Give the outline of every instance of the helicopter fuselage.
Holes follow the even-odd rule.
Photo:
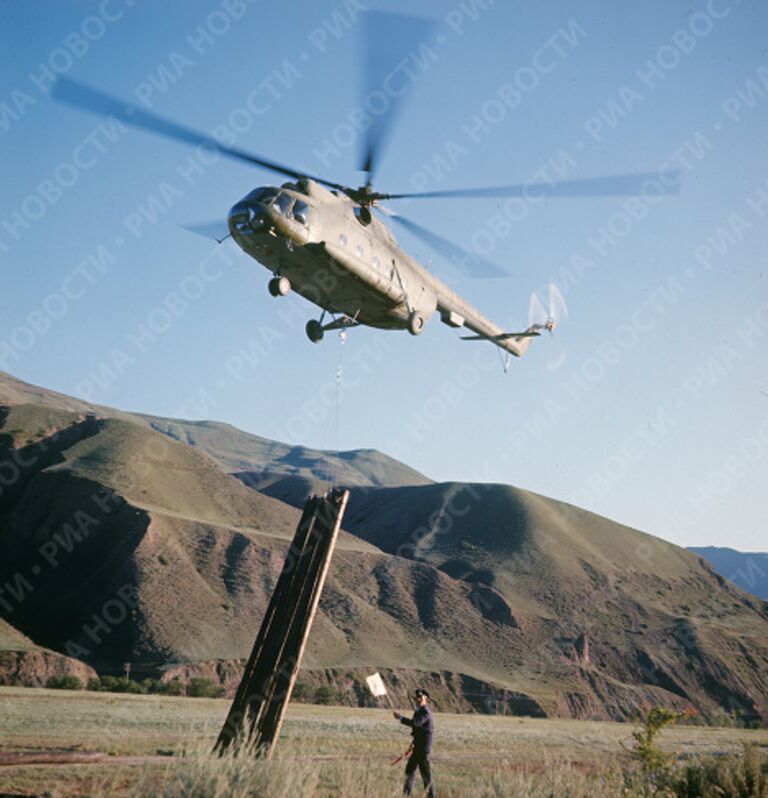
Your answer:
[[[308,178],[278,188],[266,187],[256,189],[231,208],[228,218],[229,231],[240,248],[280,278],[287,278],[292,289],[328,313],[341,316],[355,323],[383,329],[406,330],[418,335],[437,310],[443,322],[452,327],[465,327],[483,336],[499,336],[502,331],[427,269],[401,249],[388,227],[362,206],[343,194],[331,191]],[[529,338],[508,338],[496,343],[514,356],[522,354],[529,342]]]

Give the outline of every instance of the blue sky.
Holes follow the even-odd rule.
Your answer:
[[[229,207],[252,188],[278,181],[266,171],[223,160],[190,170],[190,149],[53,102],[48,93],[53,77],[63,74],[209,134],[224,125],[239,146],[349,185],[361,183],[354,121],[361,102],[360,3],[324,2],[9,2],[0,3],[0,177],[0,253],[5,285],[0,297],[0,368],[35,383],[131,410],[222,420],[267,437],[318,447],[378,448],[438,479],[501,481],[574,503],[684,545],[725,545],[765,551],[765,486],[768,473],[768,294],[765,270],[768,203],[768,51],[764,43],[768,6],[752,0],[618,4],[433,2],[365,4],[435,19],[430,46],[436,56],[413,82],[375,180],[379,190],[445,189],[525,181],[542,169],[572,179],[674,168],[682,173],[682,191],[671,197],[553,199],[524,206],[495,199],[412,201],[391,206],[508,269],[510,278],[472,281],[403,233],[397,238],[486,314],[504,326],[526,324],[530,294],[556,281],[570,309],[553,338],[542,339],[504,375],[492,346],[460,342],[457,333],[433,320],[421,337],[362,329],[311,346],[302,329],[317,309],[295,295],[275,301],[265,291],[269,273],[245,254],[189,233],[181,225],[224,218]],[[339,410],[335,374],[342,364]]]

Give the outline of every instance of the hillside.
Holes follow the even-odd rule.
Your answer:
[[[0,497],[0,546],[10,554],[3,562],[0,582],[21,573],[26,594],[5,617],[35,641],[84,659],[98,668],[119,669],[124,661],[156,666],[171,662],[245,657],[280,568],[283,551],[299,517],[296,509],[251,490],[218,469],[204,454],[138,424],[31,405],[13,405],[0,414],[0,458],[26,464],[13,488]],[[466,651],[480,626],[492,660],[502,659],[515,634],[486,621],[472,602],[472,586],[420,565],[386,555],[367,542],[343,532],[305,661],[312,668],[384,666],[432,671],[436,658],[448,672],[484,671],[479,651],[467,658]],[[431,647],[424,647],[421,612],[412,594],[435,588],[452,613],[452,625],[434,634]],[[398,597],[384,601],[379,593],[401,584]]]
[[[705,559],[723,576],[746,591],[768,602],[768,553],[750,552],[743,552],[724,547],[706,546],[708,547],[689,547],[689,549]]]
[[[37,650],[39,648],[34,643],[11,626],[5,620],[0,620],[0,651],[7,652],[14,651],[25,652]]]
[[[379,487],[369,484],[405,471],[382,455],[350,458],[369,486],[353,488],[345,523],[304,661],[307,680],[331,680],[351,702],[365,700],[360,681],[369,670],[386,669],[401,686],[424,681],[439,690],[445,707],[499,708],[536,715],[625,718],[652,704],[691,707],[705,713],[741,709],[747,716],[768,718],[768,612],[766,605],[723,580],[697,555],[569,505],[507,486],[448,483]],[[5,467],[0,502],[2,618],[33,644],[76,657],[101,670],[120,670],[123,662],[132,661],[137,674],[175,665],[177,673],[210,673],[231,685],[251,645],[299,515],[295,505],[318,483],[313,468],[286,456],[281,444],[261,446],[258,470],[248,460],[259,447],[251,440],[219,438],[222,425],[152,420],[80,403],[45,391],[15,386],[0,408],[0,461]],[[227,471],[237,464],[249,466],[235,477]]]
[[[0,410],[0,461],[19,463],[17,480],[0,495],[0,546],[6,554],[0,572],[0,584],[20,574],[24,598],[4,616],[37,643],[78,656],[96,664],[125,658],[152,659],[243,655],[249,644],[242,639],[239,599],[255,593],[255,602],[244,601],[250,619],[264,609],[266,591],[279,568],[280,553],[294,532],[299,512],[283,503],[258,494],[226,474],[205,454],[134,422],[85,416],[35,405],[16,405]],[[374,553],[375,547],[342,534],[338,548]],[[200,642],[200,623],[216,629],[216,641]],[[98,619],[107,619],[105,631]]]
[[[30,686],[45,686],[50,678],[56,676],[73,675],[80,679],[84,685],[89,678],[96,676],[96,672],[85,664],[77,660],[37,646],[28,638],[20,633],[5,621],[0,619],[0,685],[26,684]]]
[[[383,489],[353,489],[344,528],[391,554],[433,566],[443,573],[474,586],[474,602],[487,617],[518,625],[524,632],[514,653],[514,678],[506,674],[504,682],[527,694],[553,689],[560,702],[628,702],[627,685],[653,685],[702,706],[711,691],[740,707],[755,699],[764,708],[763,692],[768,681],[768,608],[724,580],[696,555],[664,541],[566,504],[504,485],[447,483],[415,487]],[[291,501],[296,495],[284,482],[263,487],[270,494]]]

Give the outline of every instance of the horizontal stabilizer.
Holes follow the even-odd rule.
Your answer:
[[[520,337],[535,337],[540,336],[540,332],[532,330],[527,330],[523,332],[517,332],[503,333],[492,336],[481,335],[465,336],[461,336],[461,340],[472,341],[484,340],[487,341],[502,341]]]

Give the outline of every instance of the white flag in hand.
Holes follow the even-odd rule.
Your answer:
[[[369,689],[374,697],[381,697],[387,695],[387,691],[380,674],[377,672],[372,675],[365,678]]]

